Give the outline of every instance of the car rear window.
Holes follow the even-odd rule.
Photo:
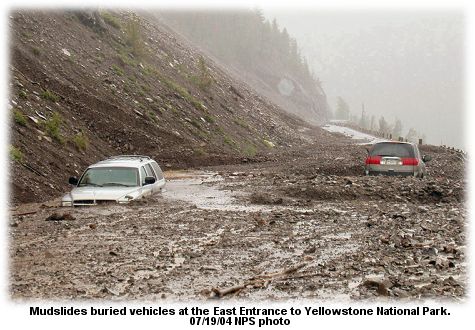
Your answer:
[[[379,143],[374,145],[370,152],[370,156],[389,156],[405,158],[415,158],[414,151],[412,145],[408,144],[392,143]]]

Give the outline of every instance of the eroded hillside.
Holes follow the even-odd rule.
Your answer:
[[[251,161],[288,145],[301,142],[294,132],[300,121],[285,114],[279,108],[255,93],[246,85],[230,77],[217,65],[158,23],[153,23],[135,13],[126,11],[52,12],[23,12],[12,13],[10,22],[11,78],[11,134],[10,149],[13,202],[41,201],[56,196],[67,188],[66,179],[71,175],[77,175],[88,165],[110,155],[131,153],[150,155],[169,168],[181,168],[203,164],[207,165]]]
[[[155,19],[163,20],[195,44],[207,51],[225,64],[236,76],[245,81],[261,94],[267,97],[280,106],[286,111],[314,124],[320,124],[328,118],[329,110],[325,93],[321,86],[321,82],[312,72],[307,63],[307,59],[300,54],[299,46],[296,39],[289,35],[285,27],[281,28],[275,19],[271,22],[267,20],[259,9],[254,10],[230,11],[223,10],[209,11],[192,10],[188,11],[162,11],[152,14]]]

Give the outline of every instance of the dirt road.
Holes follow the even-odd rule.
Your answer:
[[[166,190],[156,198],[125,206],[115,205],[86,208],[57,208],[54,203],[23,205],[13,211],[10,221],[11,291],[13,298],[109,299],[113,300],[148,299],[196,300],[219,299],[288,300],[305,298],[355,300],[448,298],[454,300],[464,299],[466,291],[465,229],[467,212],[464,203],[465,184],[463,179],[464,159],[442,148],[424,147],[435,157],[426,179],[362,176],[361,163],[365,153],[363,145],[335,142],[319,148],[318,153],[308,149],[282,155],[281,159],[262,163],[222,166],[193,171],[169,172]],[[44,221],[54,213],[65,216],[64,220]]]

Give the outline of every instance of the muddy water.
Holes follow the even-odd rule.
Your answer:
[[[253,205],[246,201],[247,192],[240,190],[231,190],[232,185],[224,185],[224,179],[215,172],[176,172],[168,176],[166,188],[163,192],[163,197],[170,201],[180,201],[194,205],[197,209],[228,212],[241,219],[249,218],[250,222],[257,215],[273,216],[273,214],[293,214],[299,219],[293,220],[290,231],[260,230],[254,233],[233,228],[219,230],[204,237],[206,247],[212,240],[214,245],[229,236],[240,237],[246,241],[245,248],[232,258],[234,260],[229,264],[209,261],[199,269],[208,274],[203,279],[196,270],[184,277],[180,276],[172,278],[167,281],[169,287],[174,292],[182,292],[186,296],[196,294],[196,287],[217,287],[238,284],[249,277],[249,271],[254,272],[278,271],[286,265],[296,263],[306,255],[308,259],[307,272],[315,271],[322,264],[331,263],[333,259],[358,250],[360,245],[351,240],[352,234],[347,232],[335,232],[335,228],[319,225],[319,219],[308,215],[316,213],[315,207],[320,212],[336,213],[350,217],[356,214],[331,203],[325,203],[312,208],[307,208],[277,205]],[[242,293],[241,298],[286,300],[305,297],[319,297],[325,299],[349,300],[351,291],[356,288],[355,282],[341,287],[337,284],[298,294],[292,290],[283,289],[279,283],[271,284],[267,287],[248,294]],[[312,257],[308,255],[309,243],[316,246],[316,255]],[[203,252],[202,243],[195,241],[200,254]],[[251,260],[253,265],[251,269],[236,265],[248,264]],[[192,268],[186,260],[180,267]],[[190,280],[194,285],[190,286]],[[339,289],[335,290],[336,285]]]
[[[214,173],[204,172],[193,172],[186,175],[182,175],[173,177],[167,180],[166,186],[162,193],[163,197],[170,200],[178,200],[190,203],[201,209],[211,209],[224,210],[231,209],[234,205],[234,199],[230,193],[230,192],[218,189],[214,184],[223,179]]]
[[[421,228],[419,234],[425,243],[427,234],[418,224],[422,224],[436,212],[430,210],[414,225],[403,227],[409,220],[401,221],[377,210],[390,208],[396,212],[407,212],[400,204],[327,201],[295,203],[291,199],[287,205],[257,205],[251,203],[250,193],[254,191],[273,191],[274,186],[259,187],[253,177],[230,175],[222,177],[214,172],[181,171],[164,173],[169,181],[164,192],[149,199],[128,205],[107,205],[79,208],[56,208],[52,205],[34,205],[25,210],[17,209],[12,214],[10,231],[12,267],[11,280],[12,296],[18,298],[139,299],[208,300],[216,288],[220,290],[246,284],[238,293],[227,295],[225,299],[280,300],[320,299],[335,300],[358,299],[375,295],[361,286],[367,277],[379,279],[383,276],[405,276],[400,286],[408,292],[427,290],[436,269],[430,266],[406,266],[415,264],[414,255],[424,257],[419,246],[411,249],[397,247],[401,235],[415,239],[415,228]],[[460,272],[453,267],[439,270],[442,282],[464,281],[455,276]],[[75,220],[44,221],[52,212],[71,213]],[[268,274],[282,274],[264,282],[252,282]],[[380,243],[388,234],[394,242],[391,246]],[[446,257],[455,257],[440,253],[437,260],[442,266]],[[305,265],[294,272],[285,272],[301,264]],[[459,248],[462,253],[465,249],[462,244]]]
[[[224,189],[220,184],[224,179],[216,173],[212,172],[184,172],[180,173],[174,172],[169,178],[167,182],[166,187],[163,192],[163,197],[170,200],[177,200],[190,203],[201,209],[228,211],[245,211],[249,212],[266,211],[265,208],[254,205],[246,205],[239,201],[238,197],[245,195],[241,192],[228,190]]]
[[[174,200],[183,201],[192,204],[200,209],[225,211],[244,212],[258,212],[269,213],[275,211],[286,211],[290,210],[297,213],[303,213],[314,212],[313,208],[292,207],[279,205],[259,205],[246,202],[245,199],[249,194],[241,190],[231,190],[222,184],[224,180],[221,176],[214,172],[196,171],[175,171],[166,175],[167,181],[166,186],[162,193],[163,197],[169,200]],[[330,203],[326,203],[318,206],[319,210],[329,210],[340,213],[345,213],[347,212]]]

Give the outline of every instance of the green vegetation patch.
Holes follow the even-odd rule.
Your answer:
[[[62,124],[62,120],[61,116],[58,112],[54,112],[51,118],[50,118],[44,123],[46,134],[56,141],[60,143],[64,143],[64,140],[61,134],[60,129]]]
[[[78,132],[73,138],[73,142],[78,151],[86,151],[89,145],[89,140],[86,134],[82,132]]]
[[[124,72],[123,69],[118,66],[114,64],[114,65],[111,66],[111,68],[114,72],[116,75],[120,76],[124,76]]]
[[[38,57],[41,53],[40,49],[36,47],[32,47],[32,53],[36,56]]]
[[[121,29],[121,24],[119,19],[115,16],[109,12],[105,11],[100,13],[102,18],[103,18],[104,22],[113,27],[119,30]]]
[[[209,114],[205,114],[204,117],[205,120],[209,123],[215,123],[216,119],[215,121],[215,117]]]
[[[239,118],[237,118],[233,120],[235,124],[236,124],[246,129],[250,130],[250,127],[248,123],[243,120]]]
[[[127,45],[131,47],[132,52],[135,56],[140,57],[145,53],[145,49],[141,34],[141,30],[140,21],[137,16],[133,18],[129,19],[126,25],[125,29],[126,37],[126,41]]]
[[[243,152],[247,157],[254,157],[257,153],[257,149],[253,144],[249,143],[244,147]]]
[[[214,78],[213,78],[203,57],[200,57],[198,61],[198,67],[199,71],[198,75],[193,76],[191,77],[191,81],[204,91],[206,91],[210,88],[214,81]]]
[[[20,97],[18,98],[24,99],[28,99],[28,95],[27,95],[26,91],[22,90],[20,90],[18,96]]]
[[[54,102],[58,102],[60,99],[60,97],[51,91],[47,89],[43,91],[42,91],[40,95],[43,99],[48,100]]]
[[[138,65],[138,61],[130,56],[128,51],[124,48],[123,48],[118,51],[118,58],[122,65],[136,66]]]
[[[13,115],[14,121],[15,123],[21,126],[27,126],[27,121],[26,117],[20,110],[16,109],[13,110]]]
[[[276,145],[272,142],[268,140],[264,139],[262,141],[265,146],[269,148],[274,148],[275,146]]]
[[[204,148],[199,147],[197,148],[195,148],[194,151],[197,156],[205,156],[209,154],[203,149]]]
[[[145,114],[148,119],[153,122],[157,124],[158,126],[159,122],[159,119],[155,113],[153,111],[149,110],[145,110]]]
[[[195,127],[199,129],[201,129],[201,124],[198,120],[194,119],[192,119],[190,123]]]
[[[235,146],[236,142],[231,138],[227,135],[224,135],[223,137],[224,143],[225,143],[231,146]]]
[[[22,163],[24,157],[22,152],[19,148],[12,146],[14,145],[10,145],[9,148],[9,155],[11,160]]]
[[[173,90],[186,100],[188,102],[193,105],[196,109],[201,111],[205,111],[205,109],[203,105],[199,100],[194,97],[184,88],[175,82],[171,80],[164,76],[160,76],[159,79],[169,88]]]

